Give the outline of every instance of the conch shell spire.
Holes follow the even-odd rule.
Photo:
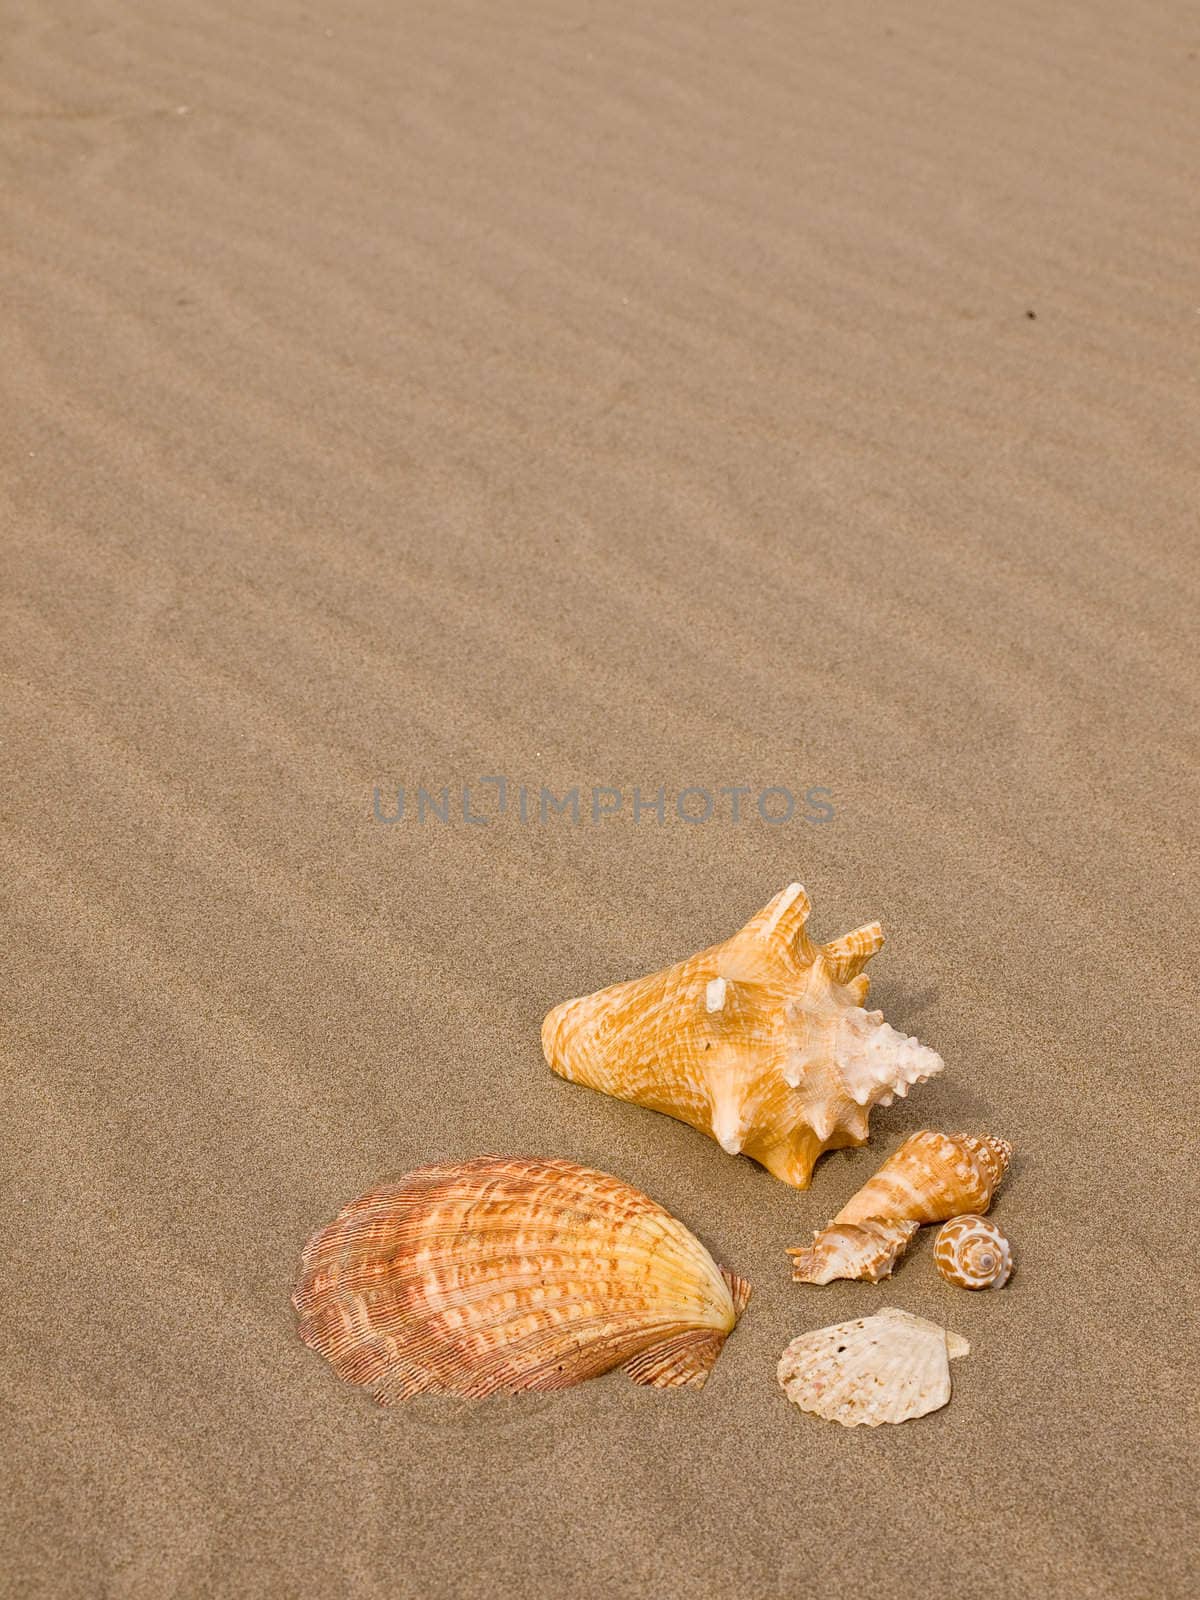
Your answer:
[[[848,984],[859,976],[868,962],[884,945],[884,936],[880,924],[876,922],[861,927],[825,945],[822,954],[827,967],[838,982]]]
[[[815,1162],[824,1150],[865,1142],[870,1110],[943,1070],[937,1053],[891,1028],[879,1013],[863,1010],[869,982],[861,970],[884,943],[880,926],[872,922],[822,946],[806,932],[811,905],[802,884],[792,883],[729,938],[666,970],[560,1004],[544,1020],[542,1035],[547,1062],[560,1076],[675,1117],[712,1136],[728,1154],[747,1154],[790,1185],[807,1188]]]

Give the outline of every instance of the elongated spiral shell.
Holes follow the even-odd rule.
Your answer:
[[[836,1279],[860,1279],[875,1283],[890,1275],[895,1262],[906,1249],[919,1226],[917,1222],[891,1223],[869,1221],[859,1224],[832,1224],[815,1234],[812,1246],[791,1248],[788,1252],[793,1258],[793,1277],[795,1281],[824,1285]]]
[[[986,1210],[1009,1165],[1013,1148],[1005,1140],[991,1136],[953,1135],[926,1130],[913,1134],[837,1214],[836,1222],[859,1222],[870,1219],[891,1221],[910,1220],[923,1224],[944,1220],[960,1213]]]
[[[728,1154],[747,1154],[789,1185],[806,1188],[816,1161],[825,1150],[866,1142],[870,1110],[943,1070],[938,1054],[887,1025],[881,1013],[862,1008],[870,982],[862,970],[884,942],[876,922],[821,945],[805,931],[810,905],[802,885],[793,883],[731,937],[672,967],[560,1004],[545,1017],[542,1032],[544,1054],[554,1072],[573,1082],[678,1118],[712,1137]]]
[[[1005,1235],[995,1224],[978,1215],[960,1215],[947,1222],[940,1230],[935,1244],[934,1259],[938,1272],[950,1283],[971,1290],[1004,1286],[1013,1268],[1011,1248]]]
[[[827,1227],[816,1234],[811,1245],[791,1248],[794,1281],[823,1284],[835,1277],[876,1280],[889,1273],[920,1224],[942,1221],[961,1213],[985,1211],[1010,1164],[1012,1148],[1005,1140],[992,1136],[950,1135],[925,1129],[910,1137],[847,1203]],[[880,1229],[893,1231],[882,1236],[893,1243],[890,1254],[882,1254]],[[910,1224],[908,1233],[898,1237],[894,1229]]]
[[[563,1388],[622,1365],[636,1384],[700,1388],[750,1296],[747,1282],[722,1270],[685,1226],[641,1192],[610,1175],[556,1159],[481,1157],[463,1164],[430,1165],[381,1185],[352,1202],[305,1246],[294,1297],[302,1340],[326,1357],[341,1377],[365,1387],[384,1405],[424,1392],[472,1396]]]

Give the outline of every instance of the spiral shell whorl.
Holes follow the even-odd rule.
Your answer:
[[[971,1290],[1004,1286],[1013,1268],[1011,1249],[1007,1238],[995,1224],[978,1215],[962,1215],[948,1221],[940,1230],[935,1244],[934,1259],[938,1272],[950,1283]]]
[[[960,1135],[959,1140],[969,1148],[990,1176],[993,1189],[999,1186],[1009,1168],[1014,1148],[1008,1141],[993,1135],[972,1136]]]

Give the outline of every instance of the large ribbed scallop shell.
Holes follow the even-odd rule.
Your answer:
[[[847,1427],[902,1422],[945,1406],[951,1395],[949,1360],[969,1353],[967,1342],[937,1325],[894,1308],[886,1308],[876,1315],[804,1334],[791,1342],[779,1360],[778,1379],[789,1399],[807,1411]]]
[[[912,1135],[862,1188],[854,1194],[825,1230],[817,1233],[811,1246],[791,1248],[794,1281],[826,1284],[834,1276],[878,1281],[878,1250],[865,1235],[861,1240],[847,1233],[846,1225],[924,1223],[943,1221],[965,1211],[985,1212],[1010,1163],[1012,1151],[1007,1141],[991,1136],[951,1135],[925,1130]],[[909,1242],[905,1238],[887,1261],[887,1272]],[[829,1271],[831,1262],[836,1262],[837,1272]]]
[[[481,1157],[460,1165],[433,1165],[385,1183],[354,1201],[306,1244],[294,1297],[302,1340],[327,1358],[341,1377],[364,1386],[385,1405],[424,1392],[470,1396],[563,1388],[623,1364],[635,1383],[700,1388],[750,1295],[748,1283],[720,1269],[687,1228],[644,1194],[613,1176],[555,1159]]]
[[[861,970],[884,941],[878,924],[868,925],[822,946],[804,933],[810,905],[802,887],[793,883],[730,939],[663,971],[566,1002],[549,1012],[541,1030],[545,1055],[554,1072],[570,1080],[679,1118],[713,1137],[727,1152],[748,1154],[786,1182],[805,1189],[817,1159],[824,1150],[866,1142],[870,1109],[943,1070],[937,1053],[891,1028],[878,1013],[862,1009],[869,982]]]
[[[971,1290],[1004,1286],[1011,1273],[1013,1264],[1009,1240],[995,1224],[978,1215],[961,1215],[947,1222],[939,1231],[934,1250],[935,1266],[942,1277],[952,1284]]]

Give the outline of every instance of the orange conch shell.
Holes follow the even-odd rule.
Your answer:
[[[934,1250],[935,1266],[942,1277],[952,1284],[971,1290],[1004,1286],[1013,1268],[1011,1249],[1006,1235],[993,1223],[978,1215],[960,1215],[947,1222],[939,1231]]]
[[[294,1297],[302,1340],[325,1356],[341,1377],[364,1386],[384,1405],[424,1392],[472,1396],[563,1388],[621,1365],[639,1385],[700,1388],[750,1295],[748,1283],[720,1269],[687,1228],[645,1195],[617,1178],[561,1160],[483,1158],[422,1168],[362,1195],[306,1244]]]
[[[964,1212],[985,1212],[1010,1163],[1012,1151],[1007,1141],[990,1136],[949,1135],[925,1130],[912,1135],[847,1203],[827,1227],[814,1235],[813,1245],[791,1249],[794,1281],[824,1284],[836,1277],[875,1280],[889,1272],[920,1224],[942,1221]],[[879,1273],[879,1244],[866,1235],[860,1239],[849,1229],[868,1225],[915,1225],[887,1259],[884,1273]]]
[[[543,1050],[553,1071],[568,1079],[678,1118],[712,1136],[726,1152],[751,1156],[783,1181],[805,1189],[817,1159],[824,1150],[866,1142],[870,1110],[943,1070],[937,1053],[891,1028],[879,1013],[863,1010],[869,982],[862,969],[884,941],[878,924],[870,924],[822,946],[804,932],[810,906],[802,886],[793,883],[732,937],[666,970],[561,1004],[547,1015],[542,1030]]]

